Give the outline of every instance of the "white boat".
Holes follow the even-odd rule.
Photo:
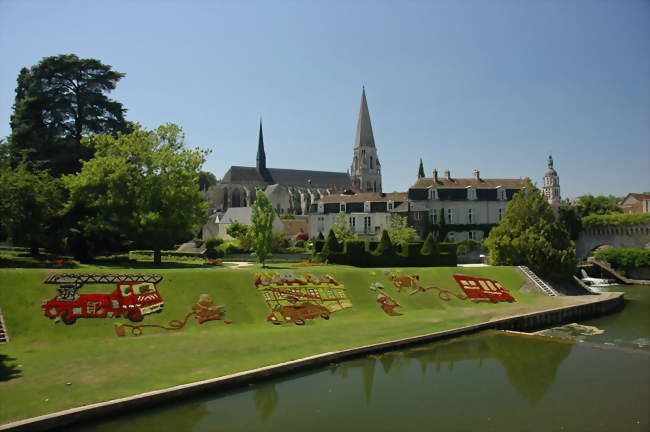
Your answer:
[[[588,276],[588,275],[584,269],[581,269],[582,276],[581,281],[586,285],[592,287],[606,287],[619,284],[617,282],[611,279],[596,278]]]

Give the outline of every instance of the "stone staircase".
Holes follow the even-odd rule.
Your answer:
[[[1,309],[0,311],[0,343],[4,343],[9,342],[9,336],[6,330],[2,313]]]
[[[518,269],[535,285],[544,293],[549,296],[557,296],[560,294],[556,290],[540,278],[526,266],[517,266]]]

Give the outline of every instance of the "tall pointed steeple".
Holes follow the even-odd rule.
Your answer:
[[[363,86],[360,110],[357,124],[353,154],[353,159],[350,171],[350,176],[353,188],[357,192],[382,192],[381,173],[381,166],[378,159],[365,91]]]
[[[256,163],[258,170],[266,170],[266,157],[264,147],[263,135],[262,124],[262,120],[260,119],[259,135],[258,142],[258,147]]]
[[[355,148],[364,146],[369,147],[375,147],[374,137],[370,117],[364,86],[362,89],[362,96],[356,131],[355,142]]]

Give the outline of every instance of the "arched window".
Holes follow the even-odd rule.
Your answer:
[[[377,192],[377,185],[376,180],[373,184],[373,192]]]
[[[373,169],[373,158],[374,157],[370,156],[370,169]]]
[[[367,184],[366,191],[370,192],[372,190],[371,188],[371,184],[368,180]]]

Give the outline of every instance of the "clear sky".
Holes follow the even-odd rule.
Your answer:
[[[546,169],[546,156],[553,154],[564,198],[590,193],[624,195],[629,192],[650,191],[650,1],[641,0],[322,1],[59,1],[0,0],[0,136],[7,136],[17,74],[22,66],[31,66],[44,57],[64,53],[99,59],[127,75],[110,96],[124,104],[129,119],[150,128],[166,122],[176,122],[185,129],[190,145],[213,150],[204,167],[220,178],[231,165],[254,166],[259,118],[263,117],[268,167],[345,171],[350,165],[362,84],[366,89],[386,191],[406,190],[416,179],[419,158],[423,157],[425,171],[450,169],[453,177],[470,177],[474,167],[485,177],[531,177],[539,185]]]

